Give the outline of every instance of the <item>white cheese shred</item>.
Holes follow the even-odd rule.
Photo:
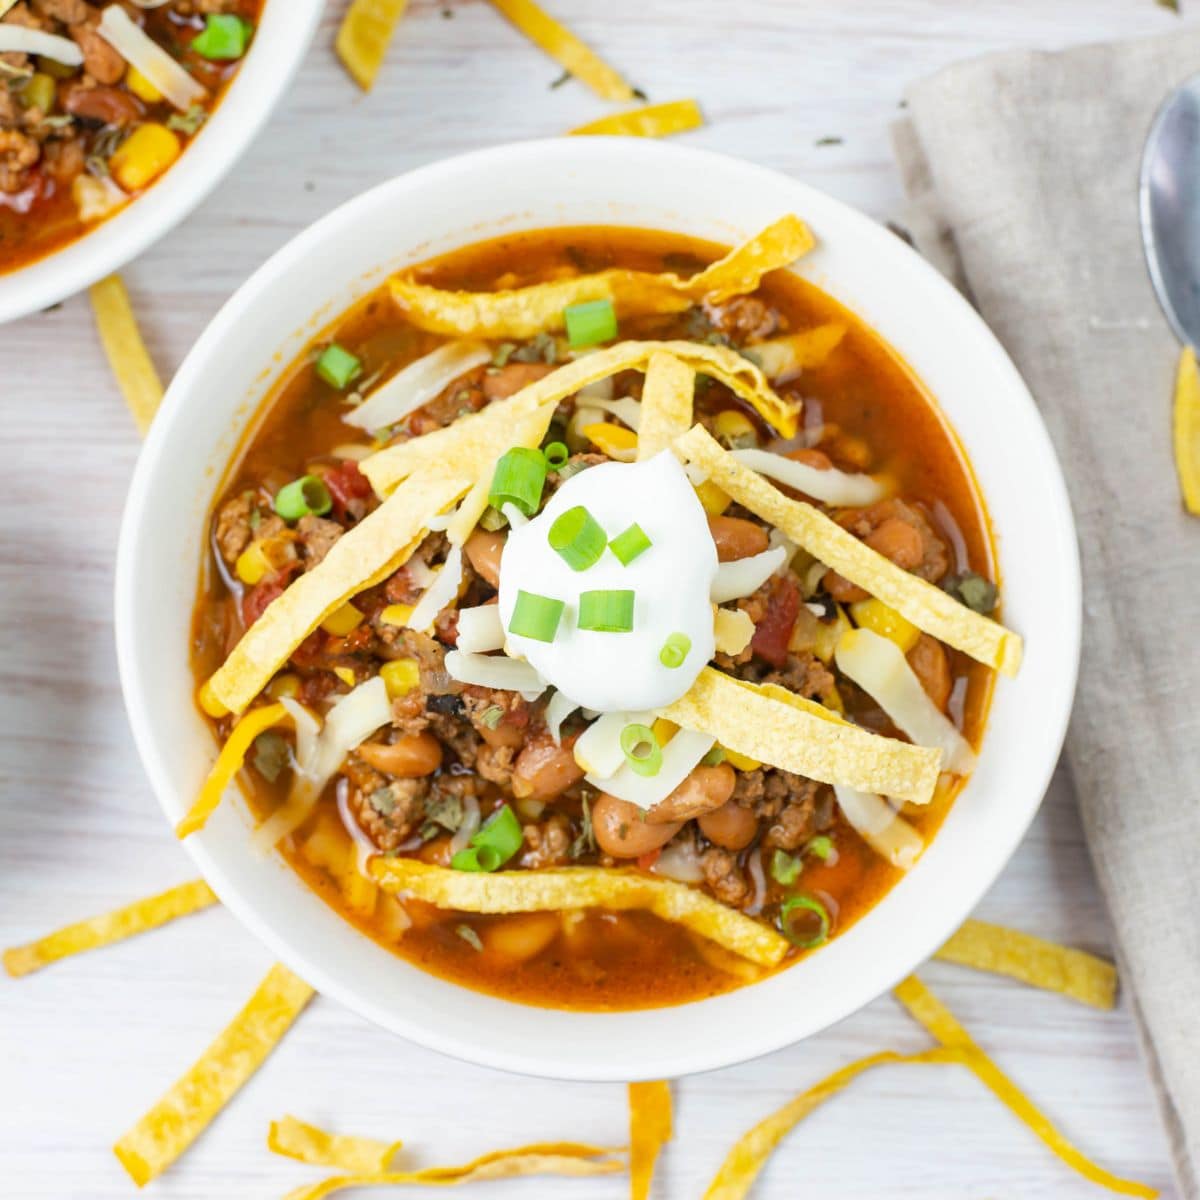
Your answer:
[[[732,456],[748,468],[822,502],[834,505],[853,507],[865,506],[885,497],[886,489],[879,481],[869,475],[845,473],[835,468],[820,469],[769,451],[746,448],[732,451]]]
[[[187,70],[142,30],[118,4],[112,4],[104,9],[97,31],[126,61],[138,71],[168,100],[178,109],[185,112],[206,97],[207,91]]]
[[[751,595],[784,564],[788,555],[784,547],[779,546],[756,555],[719,564],[710,593],[711,602],[721,604]]]

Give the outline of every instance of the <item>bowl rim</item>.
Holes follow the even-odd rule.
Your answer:
[[[120,532],[115,588],[115,620],[118,663],[123,695],[138,751],[164,813],[171,819],[174,792],[168,767],[154,740],[152,711],[139,687],[133,604],[139,519],[152,494],[159,463],[208,358],[278,276],[286,274],[332,233],[388,198],[394,203],[434,181],[501,164],[525,154],[570,157],[615,151],[668,170],[672,161],[743,174],[748,184],[757,178],[790,188],[801,213],[806,198],[835,213],[859,236],[878,241],[904,265],[899,268],[940,293],[990,350],[989,366],[1025,420],[1024,433],[1039,443],[1035,448],[1048,471],[1044,481],[1053,510],[1049,515],[1061,553],[1061,606],[1066,638],[1054,653],[1062,685],[1046,720],[1045,751],[1021,813],[1006,825],[1006,836],[986,848],[985,866],[934,915],[898,961],[870,968],[870,984],[833,1006],[833,1014],[798,1032],[780,1020],[741,1037],[734,1052],[700,1044],[664,1051],[637,1065],[597,1053],[561,1063],[535,1051],[500,1049],[438,1025],[396,1012],[374,994],[357,987],[300,950],[243,895],[203,838],[187,838],[185,847],[219,897],[249,929],[318,990],[387,1029],[418,1044],[465,1061],[522,1074],[574,1080],[605,1081],[677,1077],[749,1061],[812,1035],[870,1002],[928,959],[972,910],[1008,862],[1036,814],[1055,769],[1071,711],[1078,668],[1082,610],[1078,548],[1068,492],[1049,435],[1026,386],[998,340],[963,296],[926,260],[858,210],[783,173],[716,152],[635,139],[610,138],[558,139],[511,143],[456,156],[404,173],[348,200],[296,235],[253,273],[219,310],[194,346],[172,382],[137,463]],[[649,1013],[672,1012],[714,1002],[702,1000]],[[762,985],[749,985],[724,995],[740,997]],[[615,1014],[579,1013],[601,1022]],[[314,297],[312,311],[323,311],[320,295]],[[462,246],[478,239],[465,229]],[[883,908],[891,896],[885,896],[871,911]],[[834,951],[840,939],[821,953]]]
[[[285,94],[308,48],[324,7],[323,0],[266,0],[259,29],[247,55],[203,129],[161,179],[119,212],[58,249],[10,272],[0,273],[0,325],[56,305],[127,265],[189,216],[208,197],[248,149]]]

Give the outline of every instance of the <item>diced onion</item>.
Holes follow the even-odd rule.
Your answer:
[[[42,56],[71,67],[83,65],[83,55],[79,45],[72,39],[13,24],[0,24],[0,52],[17,52]]]
[[[868,629],[861,628],[847,631],[839,640],[835,653],[838,668],[872,697],[899,729],[918,745],[943,750],[942,770],[964,775],[974,767],[975,756],[970,745],[950,720],[931,700],[900,649],[894,642]]]
[[[497,604],[489,604],[460,610],[458,619],[456,647],[461,651],[469,653],[485,653],[503,648],[505,635]]]
[[[784,565],[789,567],[800,548],[778,528],[771,528],[768,537],[768,546],[772,549],[782,547],[786,554]]]
[[[647,810],[667,797],[686,777],[712,747],[715,741],[714,737],[696,731],[680,729],[663,748],[661,769],[653,776],[638,775],[627,763],[610,776],[605,777],[592,773],[586,775],[587,781],[599,790]]]
[[[654,717],[653,713],[634,713],[615,711],[600,715],[575,742],[574,751],[576,762],[585,772],[605,777],[615,774],[624,762],[624,754],[620,742],[621,734],[626,725],[637,723],[652,724]]]
[[[704,879],[695,842],[692,838],[686,837],[678,842],[668,845],[650,869],[654,873],[682,883],[700,883]]]
[[[887,491],[879,481],[869,475],[845,473],[835,468],[820,469],[769,451],[748,448],[731,451],[732,456],[750,469],[814,498],[833,505],[856,507],[868,505],[885,497]]]
[[[284,697],[279,701],[292,717],[295,731],[295,743],[294,760],[297,773],[307,776],[315,760],[316,740],[321,728],[321,722],[309,709],[293,699]]]
[[[461,375],[490,361],[491,351],[484,343],[464,339],[447,343],[408,365],[376,390],[361,404],[342,417],[346,423],[368,431],[383,429],[394,424],[434,399]]]
[[[746,862],[748,873],[754,886],[754,893],[750,903],[744,907],[743,911],[750,916],[756,916],[761,912],[766,896],[767,888],[761,853],[756,846],[749,854]]]
[[[780,546],[745,558],[719,564],[710,592],[710,598],[716,605],[751,595],[782,566],[787,556],[784,548]]]
[[[464,818],[462,823],[451,839],[449,845],[449,850],[452,856],[466,848],[471,839],[478,830],[481,823],[481,814],[478,800],[474,795],[468,794],[463,797]]]
[[[430,630],[439,612],[456,601],[462,578],[462,552],[460,546],[452,546],[448,552],[446,560],[420,598],[409,617],[409,627],[420,632],[426,632]]]
[[[561,745],[561,728],[563,721],[575,711],[579,706],[560,691],[556,691],[551,697],[547,704],[544,714],[544,719],[548,730],[556,745]]]
[[[103,12],[96,31],[178,109],[185,112],[193,105],[202,101],[207,94],[206,89],[179,63],[141,29],[118,4],[110,4]]]
[[[588,396],[589,407],[603,410],[613,415],[635,432],[639,431],[642,411],[641,403],[631,397],[624,397],[614,400]],[[610,378],[607,382],[612,383]]]
[[[835,785],[835,792],[838,803],[849,824],[875,851],[895,866],[908,870],[916,861],[924,847],[923,840],[913,827],[898,814],[884,798],[841,785]]]
[[[484,655],[452,650],[445,655],[445,667],[451,677],[461,683],[501,690],[517,691],[528,699],[531,695],[535,698],[545,690],[546,683],[531,665],[521,660],[501,655]]]

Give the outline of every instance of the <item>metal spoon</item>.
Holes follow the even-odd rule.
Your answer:
[[[1144,248],[1154,289],[1165,314],[1181,342],[1200,347],[1200,74],[1186,81],[1167,98],[1155,118],[1144,148],[1139,185],[1140,218]]]

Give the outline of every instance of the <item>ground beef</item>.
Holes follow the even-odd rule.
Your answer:
[[[706,305],[706,315],[714,327],[740,343],[747,341],[758,341],[769,337],[779,329],[780,319],[777,311],[760,298],[752,296],[737,296],[722,305]]]
[[[254,491],[245,491],[225,502],[217,514],[214,536],[218,550],[226,564],[232,567],[253,538],[252,521],[258,510]]]
[[[34,138],[14,129],[0,129],[0,192],[14,194],[21,191],[28,185],[30,169],[37,163],[41,155],[40,145]]]
[[[456,695],[427,698],[426,709],[429,728],[439,739],[461,766],[471,770],[475,770],[481,739],[471,725],[462,719],[461,698]],[[439,702],[438,707],[431,706],[430,700]],[[454,707],[449,706],[448,701],[453,701]]]
[[[414,605],[426,589],[428,582],[416,582],[428,574],[423,568],[428,568],[431,564],[444,561],[449,548],[449,542],[444,533],[437,532],[429,535],[422,541],[408,561],[385,581],[384,589],[388,603]]]
[[[803,697],[828,703],[835,693],[836,683],[834,675],[812,652],[805,651],[798,654],[789,654],[784,667],[769,672],[761,678],[760,682],[778,684]]]
[[[348,805],[357,822],[378,849],[385,852],[396,849],[411,836],[425,817],[425,798],[429,789],[428,778],[389,780],[352,754],[342,770],[351,783]]]
[[[119,84],[126,73],[126,60],[97,30],[100,18],[98,11],[93,10],[86,15],[86,20],[72,26],[69,31],[71,37],[79,46],[83,54],[85,75],[101,85],[107,86]]]
[[[522,868],[534,869],[564,865],[570,860],[570,847],[573,840],[571,826],[566,816],[560,813],[553,813],[542,822],[524,825],[523,830],[525,848],[520,857],[519,864]]]
[[[475,768],[476,772],[485,779],[507,790],[511,785],[513,768],[516,751],[513,746],[492,746],[484,742],[479,745],[476,755]]]
[[[322,561],[343,532],[342,527],[333,521],[309,514],[302,517],[297,523],[296,530],[303,552],[305,571],[311,570]]]
[[[864,508],[844,511],[836,516],[837,523],[884,554],[905,569],[931,582],[941,579],[949,569],[949,552],[945,543],[920,508],[898,499],[888,499]],[[893,522],[907,526],[919,536],[919,548],[908,558],[897,557],[885,540],[882,544],[873,544],[876,538],[882,535],[884,526]]]
[[[814,835],[829,827],[833,818],[833,794],[829,787],[801,777],[791,776],[792,780],[801,780],[802,786],[783,806],[777,817],[767,830],[763,840],[764,847],[770,849],[797,850]]]
[[[90,5],[83,0],[33,0],[33,11],[46,19],[59,21],[67,25],[78,24],[88,19],[94,12]]]
[[[182,16],[217,14],[235,12],[238,7],[238,0],[175,0],[173,11]]]
[[[548,499],[566,479],[584,469],[610,461],[605,455],[597,453],[579,453],[571,456],[568,461],[567,468],[560,472],[552,472],[547,474],[544,488],[544,496]]]
[[[462,691],[463,713],[485,740],[495,744],[520,746],[525,740],[524,732],[529,726],[533,707],[517,692],[468,686]]]
[[[721,902],[736,908],[741,906],[750,893],[750,886],[738,864],[735,854],[723,848],[712,846],[701,855],[700,864],[706,885]]]

